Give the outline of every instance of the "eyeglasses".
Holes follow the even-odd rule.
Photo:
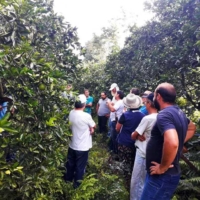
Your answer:
[[[149,103],[149,101],[145,101],[145,102],[142,103],[145,104]]]

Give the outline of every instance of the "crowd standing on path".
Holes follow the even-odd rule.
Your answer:
[[[158,85],[154,93],[150,91],[145,91],[140,97],[138,88],[132,88],[129,93],[125,98],[123,91],[121,91],[115,82],[109,87],[113,98],[111,100],[107,97],[106,92],[101,92],[101,97],[96,106],[96,110],[98,118],[99,133],[103,133],[107,132],[107,120],[111,139],[110,148],[111,152],[118,155],[119,161],[125,165],[124,172],[127,184],[130,186],[130,200],[167,200],[171,199],[176,188],[179,182],[181,172],[179,164],[180,157],[185,143],[194,135],[196,128],[193,122],[190,121],[179,107],[175,105],[176,93],[174,86],[168,83],[163,83]],[[69,118],[73,135],[69,147],[66,166],[67,170],[65,176],[65,181],[74,181],[74,186],[78,187],[83,177],[87,162],[89,149],[92,147],[92,135],[96,126],[91,115],[91,109],[93,102],[93,97],[89,96],[89,90],[85,90],[83,95],[79,95],[79,101],[75,101],[75,109],[70,112]]]

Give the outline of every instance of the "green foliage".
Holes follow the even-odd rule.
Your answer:
[[[123,199],[127,199],[129,194],[125,187],[125,185],[123,177],[117,169],[116,164],[118,164],[113,161],[112,163],[109,162],[110,158],[110,154],[107,151],[107,143],[105,142],[105,138],[101,136],[96,136],[95,140],[94,145],[91,151],[90,151],[88,168],[87,169],[87,173],[90,174],[95,173],[95,176],[97,180],[93,187],[98,191],[95,195],[95,200],[105,200],[109,199],[112,200]]]
[[[16,108],[13,115],[7,123],[7,114],[0,122],[0,127],[9,132],[8,134],[4,134],[0,141],[2,152],[0,158],[1,165],[0,174],[0,195],[2,200],[7,199],[61,199],[64,189],[66,185],[62,179],[64,167],[63,167],[66,157],[66,149],[68,145],[68,139],[71,134],[69,130],[68,122],[63,120],[64,116],[67,116],[72,106],[72,101],[62,98],[62,93],[65,89],[66,84],[73,82],[76,77],[77,67],[81,62],[73,50],[81,50],[77,36],[76,29],[69,24],[63,21],[63,17],[54,13],[52,8],[53,1],[40,0],[34,1],[30,0],[18,1],[13,0],[9,1],[5,0],[0,3],[0,21],[1,25],[0,32],[0,76],[4,89],[4,93],[12,95],[13,103],[9,103],[9,107],[14,105]],[[9,155],[14,155],[13,158],[5,159]]]
[[[186,99],[191,106],[191,109],[200,109],[198,94],[200,81],[199,78],[199,71],[200,67],[199,62],[200,51],[198,43],[199,39],[199,28],[200,10],[199,1],[195,0],[178,1],[172,0],[173,1],[154,0],[148,4],[148,8],[155,13],[155,18],[142,27],[132,26],[130,29],[131,33],[129,37],[127,37],[124,48],[120,52],[109,55],[106,64],[106,70],[110,77],[110,82],[117,82],[121,88],[126,88],[127,92],[133,86],[138,87],[143,91],[147,89],[150,90],[154,90],[159,83],[167,81],[175,85],[178,95]],[[188,110],[188,114],[192,113]]]
[[[116,26],[111,24],[109,27],[106,27],[102,28],[102,32],[99,36],[94,34],[92,39],[86,43],[85,50],[85,58],[83,61],[83,66],[80,72],[80,75],[76,83],[76,89],[82,93],[83,93],[85,87],[91,91],[91,95],[95,98],[95,103],[97,102],[100,96],[100,92],[102,91],[106,91],[108,90],[108,86],[107,86],[110,81],[110,77],[108,75],[105,70],[106,62],[106,57],[112,52],[117,52],[119,51],[118,38],[118,30]]]

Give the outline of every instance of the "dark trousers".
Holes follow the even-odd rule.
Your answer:
[[[107,131],[107,125],[108,117],[104,116],[98,116],[98,120],[99,132],[102,133],[106,133]]]
[[[67,171],[65,175],[64,176],[65,181],[70,181],[70,182],[74,181],[74,187],[77,188],[80,184],[80,182],[79,181],[83,179],[83,174],[84,176],[86,166],[88,159],[88,152],[90,151],[80,151],[74,150],[69,147],[68,151],[66,167]]]
[[[113,152],[117,154],[118,152],[118,147],[117,136],[118,134],[116,130],[116,126],[117,122],[116,121],[112,121],[112,127],[111,136],[112,144]]]

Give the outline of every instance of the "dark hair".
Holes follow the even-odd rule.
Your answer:
[[[117,94],[118,94],[120,99],[123,99],[124,95],[124,93],[123,92],[119,90],[118,92],[117,90]]]
[[[75,104],[75,108],[83,108],[85,105],[85,103],[81,103],[80,101],[76,101]]]
[[[162,87],[159,87],[156,91],[156,93],[159,93],[163,99],[164,102],[170,103],[174,104],[175,102],[176,97],[176,93],[175,89],[167,89],[161,86]]]
[[[100,92],[103,93],[106,95],[108,94],[104,91]]]
[[[139,94],[139,89],[137,88],[132,88],[131,91],[131,93],[139,96],[140,92]]]

